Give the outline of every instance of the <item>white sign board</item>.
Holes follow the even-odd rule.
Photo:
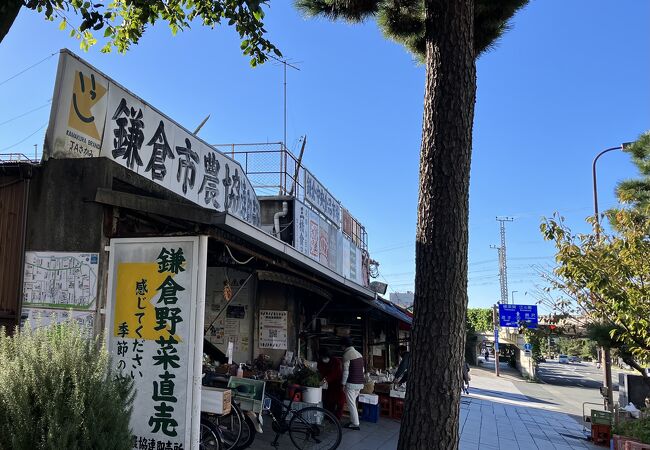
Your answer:
[[[108,346],[115,368],[123,374],[134,378],[136,393],[130,426],[134,435],[134,442],[154,442],[157,448],[168,446],[189,449],[198,449],[200,395],[207,242],[207,237],[174,237],[170,238],[149,238],[115,239],[111,241],[106,331]]]
[[[288,346],[287,343],[287,321],[288,311],[266,310],[260,310],[259,331],[259,348],[263,348],[281,350],[286,350]]]
[[[105,157],[150,180],[200,206],[218,211],[225,211],[255,226],[260,225],[260,206],[252,186],[239,164],[216,150],[205,142],[65,49],[60,56],[49,127],[46,136],[47,154],[55,158]]]
[[[46,252],[40,252],[26,251],[25,256],[23,291],[23,306],[28,307],[56,308],[94,311],[96,307],[98,264],[98,253]]]
[[[341,205],[317,179],[307,170],[304,171],[305,185],[305,200],[311,204],[322,213],[338,227],[340,227],[341,221]]]

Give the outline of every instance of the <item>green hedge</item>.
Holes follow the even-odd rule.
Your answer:
[[[80,449],[129,449],[133,446],[129,423],[133,398],[133,382],[129,379],[120,378],[111,373],[109,356],[105,348],[99,348],[96,342],[88,338],[84,330],[74,322],[70,321],[59,325],[39,328],[32,330],[29,324],[21,331],[10,337],[5,336],[4,330],[0,329],[0,449],[4,450],[61,449],[71,450]]]

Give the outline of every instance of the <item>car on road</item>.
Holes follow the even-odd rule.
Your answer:
[[[559,355],[558,362],[561,364],[567,364],[569,363],[569,359],[567,355]]]
[[[570,356],[569,358],[569,362],[576,363],[582,362],[581,361],[580,357],[576,356]]]

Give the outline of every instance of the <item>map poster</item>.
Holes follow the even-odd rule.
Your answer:
[[[288,312],[275,310],[260,310],[259,331],[259,348],[264,348],[280,350],[286,350],[288,346],[287,343],[287,322]]]
[[[99,253],[51,252],[40,252],[26,251],[25,256],[25,261],[23,291],[23,306],[53,309],[79,310],[94,311],[96,307],[98,268]]]

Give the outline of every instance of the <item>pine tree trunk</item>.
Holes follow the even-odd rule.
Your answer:
[[[476,85],[475,57],[473,47],[473,0],[426,0],[426,23],[427,35],[426,80],[421,150],[416,255],[415,293],[411,359],[405,409],[400,431],[398,450],[429,449],[454,450],[458,449],[461,381],[461,365],[464,359],[465,323],[467,304],[468,205],[472,131]]]
[[[1,43],[13,24],[19,12],[23,5],[23,0],[0,0],[0,43]]]

